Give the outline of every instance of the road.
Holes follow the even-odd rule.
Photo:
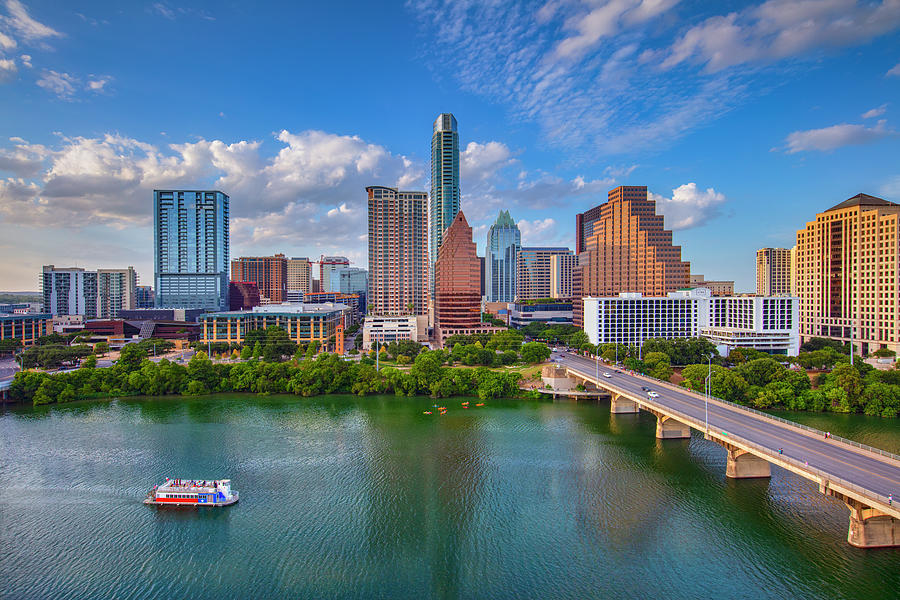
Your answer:
[[[712,400],[709,404],[709,424],[711,428],[723,431],[774,451],[782,447],[784,456],[801,461],[832,476],[849,482],[885,498],[890,494],[900,499],[900,463],[839,441],[813,436],[798,427],[787,426],[778,421],[738,409]],[[646,399],[654,404],[672,409],[703,422],[705,406],[703,397],[689,390],[679,391],[663,385],[655,385],[647,380],[625,372],[615,373],[614,368],[601,362],[599,370],[604,387],[646,398],[647,392],[641,389],[643,385],[660,394],[658,398]],[[553,360],[570,369],[594,378],[597,371],[596,360],[564,352],[554,354]],[[604,378],[602,373],[609,373],[612,377]]]

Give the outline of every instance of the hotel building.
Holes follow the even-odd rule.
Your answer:
[[[865,355],[885,347],[900,354],[900,273],[897,268],[900,249],[900,205],[865,194],[859,194],[815,216],[804,228],[797,231],[794,280],[800,301],[800,334],[804,340],[814,337],[824,337],[854,343],[855,351]]]
[[[311,264],[308,257],[295,257],[287,259],[287,272],[286,289],[290,291],[299,291],[305,293],[311,292]]]

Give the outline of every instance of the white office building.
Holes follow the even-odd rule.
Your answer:
[[[427,316],[408,315],[410,316],[366,316],[363,328],[362,350],[367,351],[373,347],[401,340],[421,341],[420,336],[420,331],[423,337],[427,336]]]
[[[713,297],[707,288],[671,292],[665,297],[646,297],[638,293],[623,293],[616,297],[584,297],[584,330],[592,344],[615,343],[636,346],[651,338],[683,338],[703,336],[713,342],[724,357],[734,348],[749,348],[773,354],[796,355],[799,351],[798,298],[784,296],[772,297],[747,296],[731,297]]]

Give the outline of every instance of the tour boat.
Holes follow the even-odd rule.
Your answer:
[[[231,481],[227,479],[219,480],[201,480],[171,479],[167,478],[164,483],[150,490],[143,503],[150,505],[175,506],[226,506],[238,502],[238,491],[232,491],[230,487]]]

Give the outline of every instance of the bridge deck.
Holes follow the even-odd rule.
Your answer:
[[[817,434],[770,417],[751,412],[712,398],[708,405],[709,437],[753,453],[816,482],[825,487],[830,487],[900,519],[898,503],[888,504],[888,494],[900,497],[900,460],[887,453],[880,454],[869,449]],[[554,359],[578,376],[603,388],[637,402],[642,407],[671,417],[701,431],[705,430],[705,398],[698,393],[673,385],[623,372],[615,373],[612,367],[600,365],[598,379],[595,359],[565,353]],[[656,399],[648,397],[643,385],[660,394]],[[605,378],[602,373],[609,373],[611,377]]]

